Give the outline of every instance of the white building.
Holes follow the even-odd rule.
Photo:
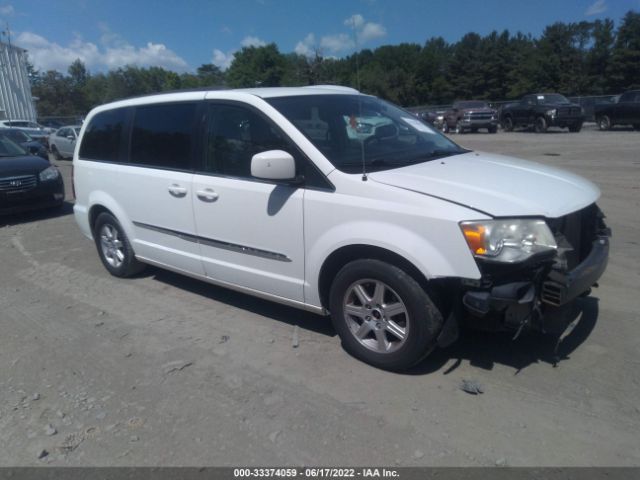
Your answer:
[[[36,121],[36,110],[32,96],[26,65],[26,50],[4,42],[0,42],[0,119],[21,120],[25,120]]]

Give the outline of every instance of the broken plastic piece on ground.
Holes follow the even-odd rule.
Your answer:
[[[460,387],[461,390],[467,393],[475,395],[484,393],[484,389],[480,383],[474,380],[462,380]]]

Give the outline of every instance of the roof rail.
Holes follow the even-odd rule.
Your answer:
[[[304,88],[319,88],[332,90],[345,92],[352,93],[360,93],[358,90],[353,88],[339,85],[331,85],[327,84],[325,85],[311,85],[303,87]]]
[[[231,88],[226,86],[206,86],[202,87],[196,87],[192,88],[176,89],[163,91],[153,92],[142,94],[119,98],[118,98],[106,103],[110,103],[124,100],[128,100],[153,96],[160,95],[179,93],[203,92],[212,91],[218,91],[231,90]]]

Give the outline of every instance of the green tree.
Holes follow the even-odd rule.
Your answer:
[[[51,70],[39,75],[37,83],[32,88],[33,95],[39,99],[37,103],[38,113],[40,116],[65,115],[72,115],[76,113],[73,103],[71,83],[69,78],[64,76],[59,72]]]
[[[509,43],[509,57],[512,65],[508,72],[506,77],[507,85],[506,99],[512,99],[519,98],[524,95],[540,89],[539,85],[536,80],[538,73],[538,52],[535,44],[531,36],[519,32],[512,37]]]
[[[613,20],[608,19],[603,20],[596,20],[593,24],[591,36],[593,43],[586,57],[588,81],[591,86],[590,93],[597,94],[603,94],[608,93],[609,89],[607,74],[611,69],[612,51],[615,39],[614,26]]]
[[[418,96],[418,103],[436,103],[452,101],[454,96],[449,82],[447,79],[452,47],[441,37],[436,37],[428,40],[422,48],[416,67],[416,92]]]
[[[68,81],[70,90],[69,95],[72,105],[72,109],[74,112],[83,112],[87,110],[89,106],[88,104],[86,88],[90,78],[90,75],[84,63],[80,59],[76,59],[68,68]]]
[[[286,61],[285,57],[280,53],[275,43],[272,43],[265,46],[255,47],[243,47],[242,50],[235,54],[234,60],[226,73],[227,79],[230,86],[238,88],[247,87],[267,87],[280,86],[285,73]]]
[[[640,13],[629,11],[624,17],[622,22],[617,31],[616,38],[612,53],[611,63],[609,71],[610,78],[609,86],[611,91],[618,92],[630,89],[640,88]]]
[[[196,73],[200,86],[204,87],[209,86],[216,87],[225,86],[225,75],[223,71],[217,66],[213,64],[202,64],[199,68],[198,66]]]

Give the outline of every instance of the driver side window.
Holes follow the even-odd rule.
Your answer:
[[[269,121],[249,108],[237,105],[210,105],[206,148],[205,171],[232,177],[251,178],[251,160],[254,154],[270,150],[283,150],[291,152],[287,141]]]

